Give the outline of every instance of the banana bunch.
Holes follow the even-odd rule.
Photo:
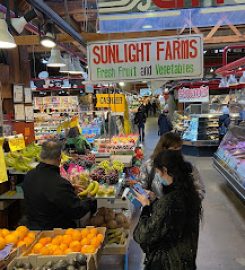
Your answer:
[[[12,167],[14,170],[25,173],[34,168],[30,165],[31,159],[23,156],[21,156],[15,159],[15,163]]]
[[[70,159],[71,161],[71,157],[67,155],[63,152],[62,151],[61,158],[61,164],[63,164],[69,161]]]
[[[107,239],[107,244],[109,245],[113,244],[124,245],[128,237],[128,233],[122,228],[118,228],[116,229],[107,229],[106,233]]]
[[[120,173],[122,173],[124,168],[124,164],[122,162],[118,161],[114,160],[116,161],[113,161],[112,166],[112,168]]]
[[[106,170],[109,170],[111,166],[110,162],[107,160],[103,160],[105,161],[100,162],[98,166],[100,168],[102,168]]]
[[[99,183],[96,181],[91,181],[87,188],[88,189],[86,189],[78,194],[78,196],[83,197],[89,196],[88,195],[93,197],[94,196],[96,195],[99,189]]]
[[[34,159],[39,158],[39,157],[41,150],[41,146],[38,145],[33,143],[33,144],[28,145],[27,147],[20,151],[21,155],[28,158]]]

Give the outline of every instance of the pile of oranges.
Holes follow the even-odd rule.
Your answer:
[[[35,244],[31,252],[31,253],[45,255],[65,255],[74,252],[80,252],[84,254],[90,254],[95,253],[98,247],[100,246],[104,239],[104,236],[95,228],[86,228],[79,230],[70,228],[65,231],[65,234],[61,235],[57,235],[54,237],[44,237],[39,240],[37,244]]]
[[[33,242],[35,239],[35,234],[34,232],[30,232],[27,227],[23,226],[19,226],[15,231],[10,231],[7,229],[0,229],[0,250],[1,250],[8,244],[13,244],[14,247],[19,247],[23,245],[30,246]]]

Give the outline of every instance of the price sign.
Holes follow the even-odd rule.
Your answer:
[[[0,183],[2,183],[8,181],[7,171],[6,166],[4,155],[3,149],[2,146],[3,146],[4,138],[0,138],[0,169],[1,167],[0,174]]]
[[[8,141],[9,143],[9,147],[12,152],[24,149],[25,147],[25,143],[23,135],[19,135],[16,137],[9,137]]]

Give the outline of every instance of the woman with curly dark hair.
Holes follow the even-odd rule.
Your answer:
[[[180,152],[171,150],[158,153],[154,158],[153,165],[161,181],[163,196],[151,203],[149,199],[143,195],[137,193],[137,198],[141,203],[143,207],[141,216],[134,232],[134,239],[141,247],[146,254],[145,266],[145,270],[192,270],[196,269],[196,259],[198,243],[199,225],[202,214],[201,200],[195,188],[191,168],[184,160]]]

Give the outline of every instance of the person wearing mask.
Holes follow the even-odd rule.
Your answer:
[[[158,119],[159,133],[160,137],[161,136],[166,133],[172,130],[173,128],[172,124],[167,115],[168,111],[165,109],[160,115]]]
[[[219,118],[219,141],[221,142],[223,138],[226,134],[228,130],[230,123],[230,121],[229,110],[227,106],[224,106],[222,110],[222,114],[223,113]]]
[[[134,124],[138,126],[138,129],[140,137],[140,142],[144,141],[145,134],[145,130],[146,116],[141,106],[140,106],[137,113],[136,113],[134,121]]]
[[[161,180],[162,190],[164,196],[152,202],[145,196],[135,192],[136,199],[140,202],[143,208],[138,223],[135,228],[133,235],[134,239],[140,246],[146,255],[145,262],[145,270],[196,270],[196,260],[198,244],[199,228],[200,220],[202,216],[202,210],[201,201],[194,186],[191,171],[184,160],[182,155],[178,151],[168,150],[169,151],[160,152],[153,160],[154,167]]]
[[[167,150],[173,150],[181,152],[183,142],[180,136],[177,133],[169,132],[163,135],[158,142],[152,155],[146,162],[142,164],[140,172],[140,176],[139,178],[141,183],[144,188],[152,192],[152,196],[155,197],[155,196],[159,198],[163,196],[159,175],[155,171],[153,164],[153,160],[158,154]],[[189,168],[191,172],[193,177],[194,185],[198,193],[201,200],[203,200],[205,196],[205,186],[199,172],[197,168],[187,161],[186,163]]]
[[[85,154],[91,150],[91,145],[89,144],[84,136],[82,136],[77,126],[72,128],[70,128],[70,129],[67,136],[66,143],[66,149],[76,150],[75,151],[76,153],[80,155],[84,155]]]
[[[27,173],[24,180],[23,187],[27,221],[27,228],[34,230],[51,230],[54,228],[73,228],[77,226],[75,221],[81,218],[90,212],[95,214],[97,207],[96,201],[90,199],[82,200],[76,195],[73,187],[69,181],[61,177],[60,172],[60,168],[62,145],[59,141],[54,140],[50,140],[43,143],[40,157],[41,161],[36,168]]]

